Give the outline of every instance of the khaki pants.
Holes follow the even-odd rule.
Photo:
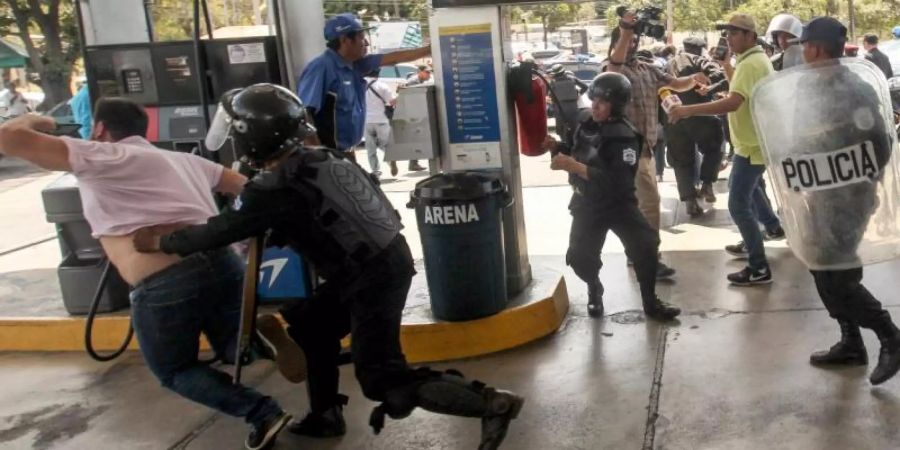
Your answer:
[[[655,172],[655,160],[653,154],[646,151],[639,160],[637,172],[635,176],[635,180],[636,194],[640,211],[645,218],[654,229],[659,230],[661,221],[661,211],[660,213],[661,202]]]

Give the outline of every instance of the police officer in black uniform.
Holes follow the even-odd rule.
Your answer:
[[[371,176],[343,154],[331,149],[302,147],[305,136],[315,131],[307,125],[304,107],[298,98],[285,88],[269,84],[260,84],[224,94],[207,142],[213,149],[221,144],[210,138],[231,136],[237,149],[260,169],[231,208],[201,226],[190,226],[162,237],[145,230],[135,240],[137,249],[185,255],[271,232],[270,240],[279,239],[309,260],[324,283],[317,288],[313,298],[282,312],[290,334],[306,352],[311,413],[291,431],[312,436],[336,436],[346,433],[341,408],[347,399],[338,393],[338,361],[341,339],[352,332],[352,355],[356,376],[367,398],[382,403],[373,411],[370,423],[377,433],[383,427],[385,415],[395,418],[407,417],[416,407],[443,414],[482,418],[481,449],[498,449],[511,420],[519,414],[524,398],[468,380],[457,371],[437,372],[426,368],[412,369],[407,364],[400,345],[401,318],[414,270],[412,256],[402,233],[399,216]]]
[[[803,46],[804,60],[818,65],[818,70],[805,73],[799,84],[797,98],[822,100],[814,106],[824,115],[828,127],[824,128],[802,111],[795,114],[797,139],[804,141],[809,148],[837,149],[871,145],[877,168],[870,176],[872,181],[856,182],[836,188],[806,192],[806,207],[812,220],[804,225],[807,232],[791,239],[792,246],[800,247],[811,258],[821,263],[847,268],[842,270],[811,270],[817,290],[828,312],[839,324],[842,339],[829,349],[816,352],[810,356],[810,363],[817,366],[867,365],[868,356],[860,331],[860,327],[872,329],[880,340],[881,346],[877,364],[870,375],[870,382],[876,385],[887,381],[900,371],[900,331],[890,314],[862,283],[863,267],[857,256],[857,251],[870,220],[878,207],[877,185],[894,151],[889,129],[881,118],[881,98],[872,86],[839,62],[847,36],[847,28],[836,19],[829,17],[817,17],[804,26],[802,35],[798,40]]]
[[[569,171],[569,181],[574,191],[570,204],[573,220],[566,260],[578,277],[588,284],[588,313],[594,317],[603,316],[603,286],[597,277],[602,264],[600,254],[608,231],[612,230],[623,242],[627,256],[633,261],[641,292],[643,307],[647,316],[659,320],[671,320],[680,314],[680,310],[659,300],[655,292],[659,239],[658,231],[651,227],[638,208],[634,180],[643,139],[624,117],[624,109],[631,96],[631,84],[624,75],[608,72],[599,75],[592,81],[588,94],[592,102],[591,111],[584,110],[574,133],[574,144],[571,148],[548,137],[545,147],[558,153],[552,158],[551,169]]]
[[[722,158],[723,128],[718,118],[710,116],[703,117],[697,116],[671,124],[666,121],[665,130],[668,160],[675,173],[680,200],[684,202],[688,214],[693,217],[701,215],[703,211],[697,201],[698,196],[710,204],[716,201],[712,185],[717,179]],[[695,89],[675,94],[679,96],[682,104],[687,105],[710,102],[716,92],[727,90],[728,84],[724,73],[720,66],[702,54],[702,50],[706,47],[706,41],[698,37],[688,37],[683,42],[684,50],[668,63],[668,72],[675,77],[689,76],[698,73],[703,73],[713,82],[701,92]],[[694,185],[696,165],[695,161],[697,150],[703,155],[700,171],[701,188],[699,194]]]

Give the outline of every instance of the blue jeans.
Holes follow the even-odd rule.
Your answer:
[[[765,192],[765,184],[764,179],[760,177],[757,187],[754,191],[752,203],[753,212],[758,222],[764,226],[767,231],[771,232],[780,227],[780,221],[772,208],[771,202]]]
[[[752,165],[748,158],[735,154],[733,158],[733,165],[731,175],[728,209],[741,234],[749,253],[748,264],[751,269],[757,270],[768,267],[763,244],[763,238],[757,222],[770,223],[772,219],[778,220],[765,198],[759,186],[759,181],[765,171],[765,165]]]
[[[233,363],[239,326],[244,265],[234,253],[225,248],[192,255],[142,281],[131,291],[132,319],[136,335],[148,367],[160,381],[162,385],[186,398],[229,415],[244,418],[250,424],[259,425],[280,412],[281,408],[273,399],[245,386],[233,384],[230,376],[198,360],[200,333],[204,333],[216,354],[224,362]]]

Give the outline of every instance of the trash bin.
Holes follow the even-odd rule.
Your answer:
[[[84,217],[76,178],[70,174],[66,174],[54,181],[42,191],[42,196],[47,222],[55,224],[59,243],[63,259],[58,268],[58,276],[65,308],[72,315],[87,315],[103,270],[105,254],[99,242],[91,236],[91,228]],[[112,312],[129,306],[128,286],[112,266],[97,312]]]
[[[440,320],[457,321],[470,320],[498,313],[506,307],[507,299],[502,220],[502,213],[512,200],[498,176],[475,172],[435,175],[417,183],[408,206],[415,209],[423,249],[427,282],[434,316]]]

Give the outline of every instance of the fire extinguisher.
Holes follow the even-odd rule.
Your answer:
[[[543,154],[547,151],[542,146],[548,134],[547,121],[547,105],[546,101],[547,91],[546,85],[535,73],[533,63],[522,63],[510,69],[510,89],[513,94],[514,103],[517,114],[518,136],[521,154],[528,156],[538,156]]]

